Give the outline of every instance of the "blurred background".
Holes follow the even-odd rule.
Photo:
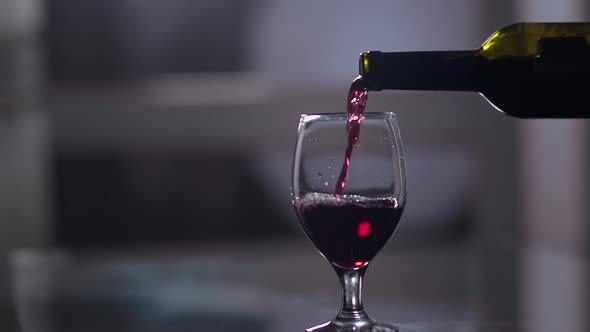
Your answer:
[[[212,329],[219,331],[298,331],[335,315],[340,297],[336,276],[302,233],[290,204],[290,169],[299,113],[344,112],[345,94],[356,73],[359,52],[370,50],[401,51],[473,49],[500,27],[519,21],[589,21],[590,7],[584,0],[545,1],[539,0],[296,1],[280,0],[159,1],[119,0],[0,0],[0,325],[2,331],[180,331]],[[370,94],[368,110],[397,112],[407,155],[409,199],[398,232],[370,267],[365,288],[366,307],[377,319],[399,323],[404,330],[471,331],[535,331],[540,330],[589,331],[588,244],[590,240],[587,120],[518,120],[499,113],[476,93],[388,91]]]

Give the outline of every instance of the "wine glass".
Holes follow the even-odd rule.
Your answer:
[[[405,169],[403,148],[395,113],[365,113],[357,140],[347,140],[347,113],[331,114],[302,115],[300,119],[293,169],[292,198],[298,218],[305,232],[320,252],[331,264],[339,277],[343,290],[342,306],[338,314],[333,320],[307,329],[306,331],[362,331],[379,332],[400,331],[396,326],[378,322],[368,316],[364,309],[361,298],[362,279],[369,263],[386,243],[397,227],[405,202]],[[349,164],[343,195],[335,194],[343,164]]]

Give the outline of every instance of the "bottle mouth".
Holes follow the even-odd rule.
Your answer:
[[[369,59],[369,53],[367,52],[362,52],[359,59],[359,75],[362,75],[360,76],[367,74],[369,71],[370,62]]]

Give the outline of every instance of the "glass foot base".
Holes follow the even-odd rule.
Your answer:
[[[400,331],[398,327],[393,325],[384,323],[378,322],[372,319],[367,319],[363,320],[351,321],[346,321],[342,322],[335,320],[331,321],[315,326],[306,329],[306,332],[398,332]]]

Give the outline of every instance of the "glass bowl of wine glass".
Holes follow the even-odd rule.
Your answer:
[[[400,133],[394,113],[366,113],[358,119],[356,128],[351,126],[350,117],[345,113],[301,115],[293,164],[292,193],[293,205],[303,230],[315,245],[320,253],[335,269],[343,289],[343,299],[341,308],[335,319],[307,329],[307,331],[365,331],[378,332],[399,331],[396,326],[376,321],[368,316],[363,307],[361,296],[362,279],[370,262],[388,241],[396,229],[404,208],[406,196],[404,156]]]

